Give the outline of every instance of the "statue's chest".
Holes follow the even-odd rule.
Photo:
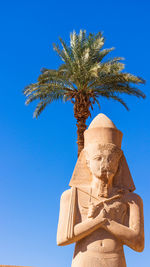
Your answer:
[[[126,217],[128,213],[128,204],[126,203],[121,199],[114,199],[110,200],[102,198],[97,199],[94,197],[89,194],[91,193],[87,193],[80,191],[78,191],[78,209],[81,221],[83,221],[87,219],[89,215],[89,211],[90,207],[91,204],[95,206],[95,211],[93,215],[94,216],[96,217],[102,210],[103,209],[105,209],[105,213],[108,219],[114,220],[120,223],[124,223]]]
[[[104,208],[106,211],[106,216],[108,216],[108,218],[117,222],[120,223],[124,224],[125,222],[125,220],[128,215],[128,204],[123,202],[122,200],[117,200],[119,201],[113,201],[113,202],[108,204],[104,204]]]

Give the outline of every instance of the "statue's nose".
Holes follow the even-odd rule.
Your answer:
[[[101,163],[101,168],[106,170],[108,167],[109,163],[108,159],[103,159]]]
[[[102,166],[101,169],[102,174],[103,173],[107,171],[107,167],[106,166]]]

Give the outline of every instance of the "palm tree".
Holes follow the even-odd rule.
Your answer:
[[[79,155],[84,146],[84,139],[83,134],[86,128],[86,120],[91,115],[90,108],[93,109],[93,105],[96,101],[100,108],[99,96],[118,101],[128,110],[126,103],[119,96],[124,93],[138,97],[146,98],[143,92],[132,85],[143,84],[145,81],[141,78],[129,73],[123,72],[124,64],[120,61],[124,58],[116,57],[112,59],[102,60],[115,48],[103,49],[104,43],[104,38],[101,32],[87,35],[85,29],[83,32],[81,29],[78,35],[75,31],[70,35],[70,45],[68,45],[59,37],[62,47],[62,49],[54,44],[54,49],[61,58],[63,62],[57,70],[43,68],[38,78],[37,82],[29,85],[24,89],[24,93],[27,98],[26,105],[35,100],[39,101],[34,112],[34,117],[38,117],[48,104],[49,104],[56,100],[71,101],[74,106],[74,116],[77,121],[77,133],[78,155]]]

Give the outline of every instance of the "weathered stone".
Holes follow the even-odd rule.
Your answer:
[[[125,267],[126,265],[123,249],[123,245],[126,245],[138,252],[142,251],[144,247],[144,234],[143,211],[143,206],[141,198],[133,192],[135,188],[125,157],[121,148],[122,134],[111,121],[104,114],[99,114],[92,122],[88,129],[84,134],[85,145],[76,164],[70,184],[71,188],[63,193],[60,202],[60,211],[57,236],[57,244],[62,246],[76,242],[75,250],[72,263],[72,267]]]

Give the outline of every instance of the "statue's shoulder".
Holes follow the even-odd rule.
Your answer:
[[[71,193],[71,189],[67,189],[69,190],[65,190],[62,194],[61,197],[61,201],[66,201],[70,199]]]
[[[125,194],[125,198],[128,200],[126,201],[133,202],[136,204],[143,204],[142,198],[137,194],[132,192],[129,192]]]

